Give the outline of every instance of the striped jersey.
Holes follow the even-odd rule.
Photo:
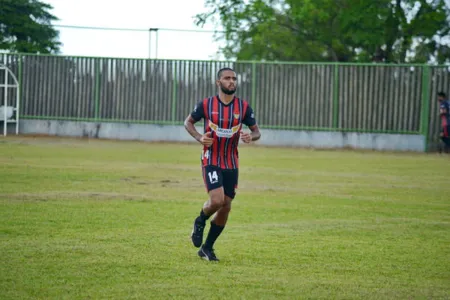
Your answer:
[[[213,165],[225,169],[236,169],[239,167],[238,156],[238,147],[240,136],[240,131],[243,124],[250,127],[256,124],[253,110],[246,101],[236,97],[229,103],[225,104],[220,100],[218,95],[201,100],[197,103],[194,109],[191,113],[191,117],[196,121],[204,119],[204,133],[211,132],[211,136],[214,140],[210,147],[204,146],[201,155],[202,166]]]

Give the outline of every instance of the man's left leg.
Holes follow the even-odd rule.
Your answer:
[[[232,198],[225,196],[225,205],[218,210],[213,218],[210,223],[210,229],[209,231],[203,247],[209,249],[213,249],[214,244],[217,239],[224,229],[227,222],[229,213],[231,209]]]
[[[231,199],[225,195],[224,200],[225,204],[216,212],[213,218],[210,223],[210,229],[204,244],[199,248],[198,255],[202,258],[211,261],[219,261],[215,254],[213,247],[214,243],[222,232],[225,226],[227,218],[228,218],[228,214],[231,208]]]

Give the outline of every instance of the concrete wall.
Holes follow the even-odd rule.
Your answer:
[[[424,152],[425,147],[425,137],[420,135],[380,134],[358,133],[325,132],[313,131],[295,131],[262,129],[262,139],[256,143],[263,145],[278,146],[290,146],[322,148],[341,148],[346,147],[363,149]],[[192,137],[186,132],[183,126],[158,125],[123,123],[105,123],[58,121],[32,120],[20,120],[19,132],[22,134],[38,134],[62,136],[85,137],[109,139],[137,140],[150,141],[166,141],[189,142],[193,141]]]

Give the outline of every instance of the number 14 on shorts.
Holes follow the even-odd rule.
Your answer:
[[[211,184],[217,183],[219,180],[218,175],[216,171],[210,171],[212,172],[208,172],[208,177]]]

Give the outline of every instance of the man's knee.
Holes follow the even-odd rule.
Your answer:
[[[216,215],[213,220],[214,223],[221,226],[225,226],[225,225],[227,222],[228,218],[231,208],[231,202],[227,202],[225,199],[225,204],[218,210]]]
[[[221,209],[224,213],[229,213],[231,209],[231,201],[229,201],[225,200],[224,203],[224,204]]]
[[[216,209],[219,209],[225,205],[225,196],[222,189],[217,189],[210,192],[210,205]]]

